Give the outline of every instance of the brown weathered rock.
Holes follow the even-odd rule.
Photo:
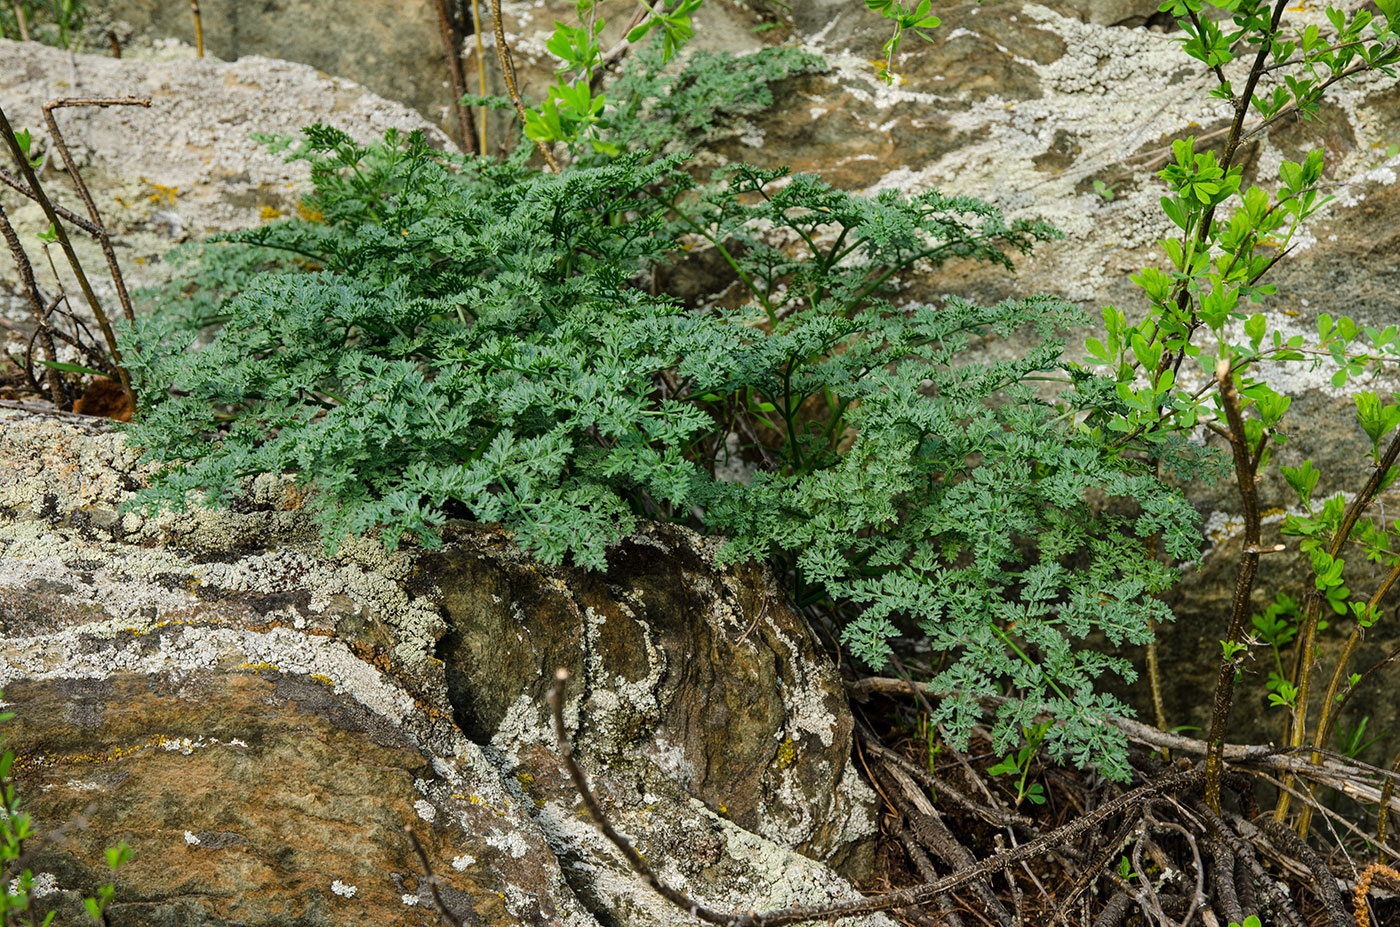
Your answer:
[[[794,848],[857,870],[868,861],[872,797],[850,766],[850,722],[839,681],[761,571],[716,564],[713,547],[685,531],[651,528],[617,551],[612,570],[595,575],[535,566],[493,530],[456,526],[450,547],[430,556],[359,540],[326,557],[290,483],[265,475],[231,510],[142,515],[115,511],[144,477],[135,452],[107,427],[0,410],[0,683],[17,718],[9,728],[27,808],[46,830],[85,812],[91,825],[42,850],[32,865],[43,877],[43,904],[68,913],[106,877],[100,849],[125,838],[136,854],[118,876],[113,925],[435,924],[403,827],[413,825],[446,887],[445,900],[472,925],[684,923],[687,917],[641,885],[588,821],[557,755],[538,694],[557,661],[575,669],[566,718],[605,807],[668,880],[713,906],[741,911],[852,896],[850,885]]]

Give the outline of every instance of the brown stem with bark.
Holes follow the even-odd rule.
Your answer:
[[[1242,633],[1259,559],[1260,527],[1255,471],[1249,452],[1241,407],[1228,360],[1222,359],[1216,371],[1228,423],[1238,486],[1245,512],[1245,540],[1238,573],[1230,624],[1225,641],[1237,644]],[[1208,739],[1210,747],[1205,766],[1205,799],[1210,808],[1218,814],[1220,806],[1220,776],[1223,770],[1223,750],[1225,730],[1231,708],[1236,667],[1232,658],[1223,653],[1213,703],[1211,730]],[[1276,33],[1288,0],[1277,0],[1271,18],[1269,30],[1261,42],[1243,92],[1233,100],[1235,111],[1222,157],[1222,166],[1227,175],[1241,141],[1241,132],[1255,87],[1262,76],[1272,37]],[[1204,214],[1196,231],[1198,245],[1207,241],[1215,209],[1213,205]],[[1178,309],[1183,312],[1189,301],[1189,292],[1183,284],[1178,300]],[[1176,361],[1168,351],[1163,358],[1163,369]],[[1258,449],[1262,454],[1264,435]]]
[[[89,220],[59,204],[54,202],[53,206],[56,213],[66,221],[82,229],[95,237],[98,235],[98,227]],[[25,183],[13,174],[0,167],[0,183],[4,184],[29,199],[38,202],[37,197]]]
[[[129,98],[73,98],[51,101],[45,104],[42,109],[51,137],[88,212],[92,228],[88,229],[97,239],[102,250],[126,319],[134,323],[135,319],[132,304],[109,235],[91,195],[67,147],[53,113],[58,108],[90,105],[102,107],[117,105],[130,105],[150,108],[151,98]]]
[[[0,205],[0,237],[4,238],[10,250],[18,271],[22,287],[34,313],[37,325],[35,336],[45,360],[56,363],[57,358],[47,313],[35,279],[32,266],[17,234],[10,223],[4,209]],[[69,405],[66,387],[59,371],[49,366],[44,377],[50,390],[50,399],[58,407],[65,408]],[[32,376],[27,368],[26,374]]]
[[[1230,441],[1236,472],[1237,485],[1244,507],[1245,538],[1232,605],[1231,619],[1225,642],[1237,643],[1241,636],[1249,609],[1253,582],[1258,568],[1261,525],[1254,471],[1251,461],[1240,402],[1228,361],[1222,360],[1217,370],[1220,393],[1230,430]],[[1233,698],[1236,664],[1232,655],[1222,652],[1213,706],[1210,732],[1207,739],[1209,746],[1205,767],[1205,799],[1210,808],[1218,814],[1220,806],[1220,776],[1223,770],[1223,752],[1225,733]]]
[[[440,33],[446,56],[452,90],[454,96],[453,107],[458,125],[460,138],[464,151],[484,154],[468,111],[461,101],[467,92],[461,64],[461,48],[465,34],[456,25],[448,9],[447,0],[436,0]]]

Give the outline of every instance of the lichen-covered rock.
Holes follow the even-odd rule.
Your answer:
[[[170,269],[158,259],[177,243],[297,214],[301,196],[309,189],[309,167],[303,162],[288,163],[253,138],[254,132],[298,136],[301,128],[318,122],[336,126],[363,143],[381,137],[387,129],[424,130],[435,146],[451,148],[448,137],[405,105],[377,97],[349,80],[320,73],[305,65],[251,56],[230,64],[213,58],[153,62],[72,54],[46,45],[0,40],[0,103],[15,128],[32,130],[36,153],[49,151],[41,107],[50,100],[79,97],[151,97],[151,107],[124,106],[63,108],[54,113],[112,238],[121,267],[131,288],[166,280]],[[39,207],[1,185],[0,201],[25,242],[48,227]],[[72,236],[92,283],[110,311],[117,305],[100,251],[88,235]],[[46,158],[39,177],[54,200],[82,212],[81,203],[56,156]],[[0,313],[22,320],[29,318],[30,308],[22,300],[9,255],[0,261]],[[79,291],[65,267],[60,272],[70,293]]]
[[[201,8],[205,55],[231,61],[256,56],[301,63],[322,72],[354,80],[382,98],[401,101],[444,129],[448,127],[447,109],[453,99],[433,0],[339,0],[335,4],[309,0],[281,0],[275,3],[208,3]],[[147,0],[92,0],[88,5],[89,18],[114,31],[125,44],[124,57],[146,57],[166,51],[168,39],[178,39],[186,56],[195,55],[194,21],[187,4],[152,3]]]
[[[666,878],[714,907],[745,910],[852,897],[854,889],[829,868],[794,849],[859,870],[873,832],[869,794],[849,766],[849,720],[838,681],[760,570],[716,565],[712,547],[689,533],[653,528],[618,550],[613,570],[596,575],[538,568],[492,529],[455,526],[450,546],[431,556],[362,539],[326,556],[291,481],[259,476],[229,512],[199,509],[148,517],[118,509],[147,475],[118,432],[90,421],[0,409],[0,685],[16,718],[7,731],[19,757],[19,787],[40,828],[52,829],[82,813],[90,823],[37,855],[46,906],[68,913],[106,877],[100,848],[125,838],[136,856],[118,875],[113,925],[436,924],[404,826],[413,826],[444,884],[444,901],[470,924],[688,924],[689,920],[641,884],[589,824],[552,744],[534,672],[558,661],[577,671],[566,717],[608,812]]]
[[[511,755],[530,745],[553,743],[542,706],[556,667],[568,668],[576,681],[568,710],[577,720],[580,747],[607,768],[610,779],[627,775],[646,790],[667,779],[729,821],[819,859],[837,861],[860,875],[868,871],[869,795],[850,764],[852,723],[839,679],[767,573],[752,564],[725,567],[715,562],[720,545],[680,528],[651,526],[609,553],[607,573],[540,568],[501,537],[475,533],[422,562],[423,574],[437,582],[449,631],[436,652],[446,663],[447,686],[461,728]]]

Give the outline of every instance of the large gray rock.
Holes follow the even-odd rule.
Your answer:
[[[117,510],[146,474],[120,435],[85,422],[0,410],[0,684],[15,718],[8,731],[26,807],[45,831],[85,812],[91,826],[40,852],[32,867],[45,875],[43,904],[69,911],[106,876],[100,848],[125,838],[135,860],[118,874],[113,925],[436,924],[405,826],[419,833],[453,909],[472,924],[690,924],[689,918],[648,890],[588,822],[556,751],[540,696],[557,663],[575,670],[565,718],[602,801],[663,877],[709,905],[738,911],[854,897],[853,888],[815,856],[859,874],[869,867],[874,798],[851,767],[849,714],[838,678],[763,572],[717,564],[713,546],[679,529],[651,528],[621,547],[606,574],[540,568],[491,528],[455,527],[448,548],[430,556],[361,539],[326,557],[292,483],[265,475],[231,509],[145,515]]]
[[[288,163],[251,137],[255,132],[299,136],[300,128],[318,122],[332,124],[363,143],[381,137],[387,129],[424,130],[434,146],[452,148],[446,136],[405,105],[386,100],[347,80],[318,73],[304,65],[253,57],[230,63],[211,58],[154,62],[75,55],[40,44],[0,41],[0,104],[16,129],[30,128],[38,151],[49,150],[41,107],[50,100],[79,97],[151,97],[150,108],[130,106],[64,108],[55,112],[67,144],[109,230],[129,288],[165,281],[170,269],[158,259],[180,241],[255,226],[275,218],[296,215],[302,195],[309,189],[309,167],[303,162]],[[48,227],[39,206],[0,185],[0,202],[31,251],[42,288],[53,288],[35,236]],[[109,312],[118,305],[99,249],[88,235],[75,231],[72,237],[88,275]],[[0,312],[16,320],[30,319],[29,305],[21,299],[16,271],[7,249],[0,252]],[[82,205],[56,154],[47,158],[39,178],[56,201],[83,214]],[[79,291],[59,256],[60,273],[69,292]]]
[[[355,0],[327,3],[310,0],[281,0],[253,3],[232,0],[202,4],[201,15],[206,55],[227,61],[256,56],[306,64],[322,72],[356,81],[382,98],[400,101],[440,127],[448,128],[447,107],[453,102],[434,0]],[[195,42],[195,23],[188,3],[156,3],[145,0],[108,0],[89,4],[90,15],[113,27],[131,46],[124,54],[141,56],[171,37],[182,41],[192,55]]]

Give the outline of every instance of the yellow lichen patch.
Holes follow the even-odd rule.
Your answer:
[[[781,769],[785,769],[791,766],[795,761],[797,757],[797,752],[794,743],[790,737],[785,737],[777,752],[775,759],[776,765]]]
[[[298,216],[304,220],[321,224],[325,224],[325,219],[322,211],[308,208],[304,203],[298,205],[297,212]]]
[[[311,674],[311,678],[320,681],[327,685],[334,686],[335,684],[334,680],[327,676],[322,674]]]
[[[249,670],[256,674],[264,670],[279,671],[278,667],[272,664],[262,662],[258,663],[244,663],[237,668]]]
[[[457,793],[453,793],[453,797],[458,799],[467,801],[472,804],[484,808],[499,817],[506,817],[506,812],[496,808],[480,796],[476,794],[464,795]]]
[[[263,205],[259,212],[260,218],[264,221],[272,221],[281,217],[281,211],[275,207],[270,205]]]
[[[140,178],[142,182],[147,183],[154,192],[150,194],[148,198],[151,203],[165,203],[172,206],[176,204],[176,200],[179,190],[178,186],[167,186],[148,181],[144,178]]]
[[[119,747],[105,753],[92,753],[61,755],[51,754],[38,754],[16,758],[14,765],[15,770],[21,770],[62,765],[98,765],[113,762],[143,750],[165,746],[167,738],[163,735],[158,735],[154,739],[131,747]]]

